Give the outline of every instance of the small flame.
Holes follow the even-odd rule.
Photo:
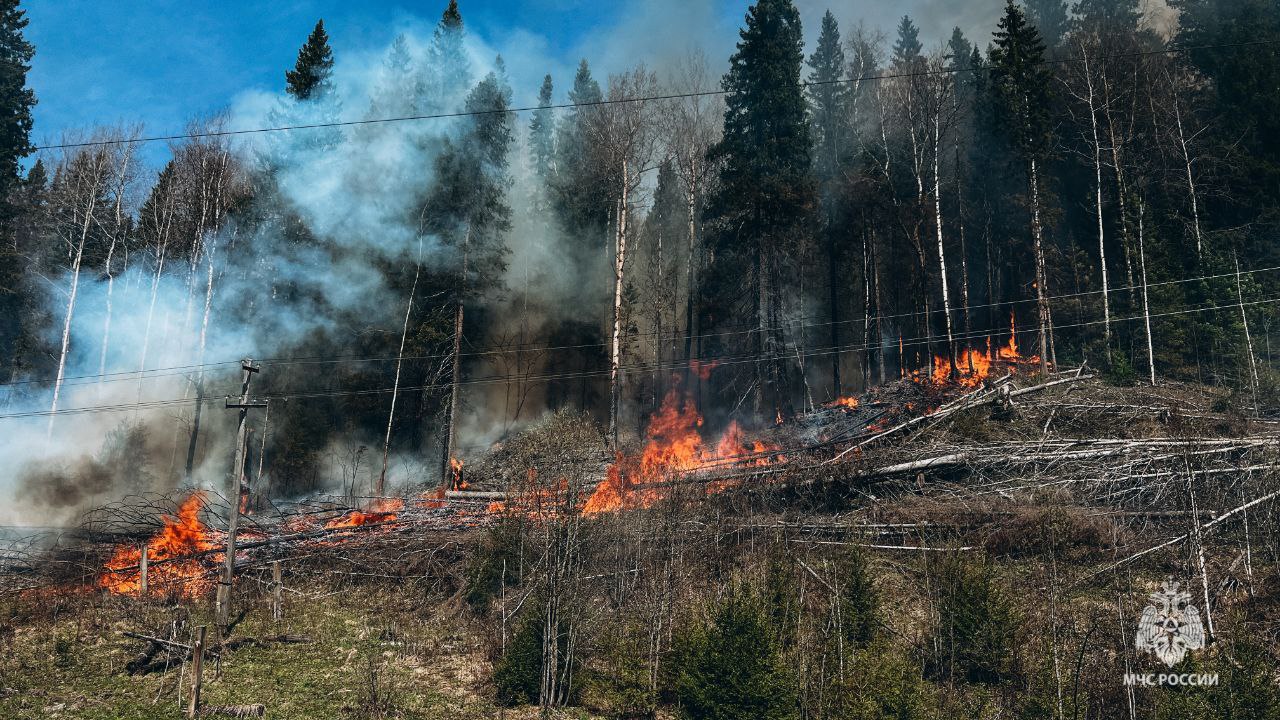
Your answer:
[[[366,510],[354,510],[331,520],[324,525],[326,529],[352,528],[367,525],[394,522],[399,512],[403,509],[404,501],[398,498],[388,498],[376,501]]]
[[[451,474],[451,490],[466,490],[469,486],[463,477],[463,461],[454,457],[450,457],[449,462]]]
[[[837,398],[837,399],[826,404],[829,407],[842,407],[846,409],[857,409],[859,406],[859,399],[851,396]]]

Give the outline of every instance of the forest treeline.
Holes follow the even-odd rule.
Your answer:
[[[1033,0],[1008,4],[988,37],[924,38],[908,16],[889,35],[864,25],[842,28],[828,11],[812,48],[804,47],[799,12],[790,0],[760,0],[750,7],[718,95],[710,61],[696,53],[670,62],[662,74],[642,64],[598,79],[585,58],[572,78],[544,78],[532,112],[517,112],[503,60],[476,67],[458,3],[450,2],[429,42],[396,39],[358,109],[333,79],[335,56],[322,21],[304,42],[272,117],[277,125],[321,124],[245,146],[225,135],[227,116],[196,119],[158,171],[141,160],[141,127],[96,128],[37,153],[30,140],[33,93],[24,82],[33,54],[18,1],[0,2],[0,224],[0,381],[6,410],[38,408],[54,423],[71,379],[166,372],[184,401],[159,475],[189,476],[202,453],[200,409],[233,358],[207,355],[214,340],[243,334],[270,357],[254,390],[276,399],[262,446],[275,492],[293,494],[330,483],[334,438],[377,445],[383,460],[365,463],[370,485],[386,475],[389,452],[430,454],[441,470],[472,441],[459,433],[463,415],[487,417],[488,439],[551,408],[577,407],[607,422],[612,443],[633,430],[677,381],[693,391],[709,415],[748,411],[764,422],[940,362],[956,373],[965,349],[984,351],[1013,342],[1047,366],[1088,363],[1122,379],[1183,379],[1258,388],[1273,382],[1271,339],[1280,257],[1280,8],[1266,0],[1174,0],[1176,27],[1152,26],[1137,0]],[[301,187],[330,185],[352,193],[354,208],[335,222],[302,200]],[[383,156],[336,168],[322,163],[351,145],[395,149],[397,175]],[[406,231],[394,237],[359,222],[370,207]],[[440,119],[341,126],[334,122],[445,114]],[[358,283],[378,289],[360,302],[344,297]]]

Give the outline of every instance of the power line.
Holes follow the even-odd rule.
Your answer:
[[[0,415],[0,420],[63,415],[92,414],[129,411],[195,403],[197,397],[124,403],[109,405],[12,413]],[[488,385],[512,382],[541,383],[561,380],[609,376],[610,370],[606,368],[595,371],[557,373],[537,376],[501,375],[458,382],[462,386]],[[357,390],[326,390],[265,394],[262,398],[274,400],[293,400],[385,394],[396,390],[391,387]],[[881,347],[879,343],[874,345],[853,343],[801,352],[800,356],[807,359]],[[1229,307],[1215,304],[1150,314],[1151,319],[1211,311],[1227,311],[1236,309],[1241,303],[1232,303]],[[652,364],[622,365],[621,369],[628,372],[641,373],[681,369],[686,366],[684,360]],[[706,363],[715,362],[717,367],[757,362],[759,358],[753,354],[703,359]],[[916,347],[939,341],[937,336],[918,336],[901,341],[901,347]],[[1067,324],[1054,324],[1055,330],[1102,325],[1106,320],[1094,320]],[[1280,303],[1280,296],[1242,303],[1247,307]],[[987,332],[975,332],[955,335],[957,341],[987,338]],[[399,387],[400,392],[427,390],[443,386],[434,384]],[[1113,324],[1140,320],[1145,317],[1141,314],[1110,319]],[[217,396],[210,392],[206,400]]]
[[[110,382],[133,381],[182,375],[193,371],[241,363],[239,359],[209,363],[87,375],[69,376],[64,381],[83,380],[88,382],[64,382],[64,385],[81,386]],[[270,358],[259,361],[268,366],[378,362],[401,360],[432,360],[450,357],[450,352],[425,355],[383,356],[325,356]],[[493,346],[462,353],[461,357],[477,357],[604,347],[604,343],[584,343],[573,345],[544,346],[538,345]],[[862,316],[843,320],[775,326],[775,330],[809,329],[864,322],[877,322],[922,316],[927,312],[918,310],[904,313]],[[1189,277],[1148,283],[1148,288],[1212,280],[1237,276],[1234,272]],[[994,307],[1011,306],[1038,302],[1037,298],[1022,298],[1003,301],[968,305],[970,311]],[[743,329],[700,334],[701,339],[749,335],[759,331],[759,327],[754,325]],[[1101,294],[1101,289],[1047,296],[1046,301],[1050,302]],[[1280,265],[1242,271],[1241,276],[1280,271]],[[44,383],[48,380],[22,380],[0,384],[0,388]],[[644,338],[656,335],[656,331],[628,333],[628,338]],[[1110,287],[1108,293],[1139,289],[1140,285]],[[932,335],[925,339],[945,342],[945,335]],[[930,316],[947,312],[940,307],[927,311]],[[989,330],[974,333],[978,338],[987,335]],[[961,312],[961,308],[952,308],[953,313]]]
[[[567,103],[488,110],[451,112],[267,127],[151,136],[136,138],[107,139],[36,146],[33,151],[41,151],[99,146],[134,144],[252,135],[279,132],[385,124],[415,121],[459,118],[547,110],[578,109],[612,105],[718,96],[730,94],[728,90],[720,89],[627,98],[607,99],[577,103]],[[862,76],[823,81],[801,81],[802,88],[918,77],[944,76],[991,69],[988,67],[957,67]],[[1093,59],[1098,62],[1207,50],[1261,46],[1277,44],[1280,40],[1257,40],[1259,41],[1165,48],[1103,55]],[[1044,59],[1035,65],[1057,65],[1087,61],[1087,57]]]

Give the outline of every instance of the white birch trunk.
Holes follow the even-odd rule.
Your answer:
[[[1038,183],[1038,169],[1037,162],[1033,157],[1030,161],[1030,179],[1032,202],[1032,225],[1036,270],[1036,283],[1041,366],[1042,374],[1048,377],[1050,348],[1048,333],[1049,322],[1046,281],[1046,268],[1040,210]]]
[[[384,494],[386,474],[388,469],[390,440],[393,428],[395,407],[397,403],[403,356],[407,338],[407,331],[413,307],[414,299],[420,274],[422,241],[420,237],[418,258],[415,264],[415,273],[407,301],[400,343],[397,358],[390,406],[384,438],[384,450],[381,469],[374,494],[380,497]]]
[[[1138,241],[1140,272],[1141,276],[1144,320],[1149,372],[1149,381],[1152,386],[1156,385],[1153,344],[1147,277],[1145,262],[1145,242],[1144,221],[1145,207],[1141,200],[1139,204],[1138,229]]]
[[[617,449],[618,439],[618,424],[620,393],[620,345],[622,329],[622,301],[626,254],[629,183],[628,164],[625,158],[622,162],[622,186],[616,221],[614,269],[614,287],[612,332],[610,352],[610,385],[611,391],[609,433],[613,449]]]

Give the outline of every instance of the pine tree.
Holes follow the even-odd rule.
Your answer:
[[[922,51],[923,47],[919,39],[919,30],[909,16],[903,15],[897,29],[897,36],[892,53],[892,63],[895,68],[914,68],[923,62]]]
[[[533,111],[529,129],[530,158],[535,176],[543,187],[549,183],[553,174],[555,145],[554,136],[554,115],[550,107],[553,96],[553,86],[552,77],[548,74],[544,78],[539,90],[538,101],[538,109]]]
[[[1130,37],[1136,34],[1142,13],[1139,0],[1079,0],[1074,7],[1077,25],[1084,31],[1101,36],[1109,36]]]
[[[1040,33],[1048,47],[1055,48],[1062,44],[1070,27],[1070,20],[1065,0],[1025,0],[1026,13],[1028,17]]]
[[[676,694],[685,713],[693,720],[781,720],[794,717],[793,694],[784,671],[778,664],[776,642],[765,617],[754,600],[736,592],[718,611],[711,626],[703,635],[693,638],[681,659],[683,666],[676,668]]]
[[[1052,144],[1051,92],[1052,74],[1044,62],[1045,48],[1037,30],[1029,24],[1021,9],[1009,0],[990,53],[992,87],[996,123],[1027,169],[1028,198],[1031,214],[1031,231],[1036,272],[1036,286],[1042,371],[1047,374],[1053,352],[1048,303],[1047,272],[1045,257],[1040,174]]]
[[[804,95],[800,80],[803,61],[802,34],[799,14],[791,0],[760,0],[748,10],[744,29],[721,86],[726,90],[723,138],[709,154],[722,162],[717,192],[708,205],[718,228],[714,243],[719,268],[709,268],[725,285],[716,289],[721,303],[743,297],[742,278],[749,277],[751,312],[757,323],[755,409],[771,417],[790,408],[790,371],[781,354],[785,343],[780,326],[784,290],[797,286],[795,259],[800,248],[799,229],[811,207],[814,194],[810,174],[812,148]],[[725,309],[726,317],[743,309]]]
[[[299,101],[309,100],[322,96],[328,89],[334,61],[328,38],[321,18],[300,50],[294,70],[286,71],[286,92]]]
[[[449,104],[459,100],[470,84],[471,70],[465,47],[465,29],[463,20],[456,0],[450,0],[434,32],[427,71],[433,75],[434,82],[428,84],[428,90],[433,96],[427,99],[437,107],[457,107]]]
[[[611,191],[614,186],[607,183],[607,169],[600,168],[593,160],[590,127],[599,110],[595,106],[604,98],[600,86],[593,77],[588,63],[584,58],[579,64],[568,98],[573,107],[563,118],[557,131],[556,154],[557,173],[553,186],[553,204],[564,231],[587,247],[601,247],[605,241],[604,227],[613,204]]]
[[[16,355],[19,337],[24,334],[20,313],[26,302],[21,257],[15,235],[17,217],[20,213],[22,180],[20,172],[20,160],[34,151],[29,139],[32,126],[31,111],[36,102],[34,93],[25,83],[35,49],[25,38],[23,32],[28,22],[17,0],[0,0],[0,377],[9,376],[4,370],[12,368],[16,372]]]
[[[840,346],[839,288],[843,286],[840,269],[841,263],[837,221],[839,196],[838,189],[842,165],[850,151],[848,145],[850,130],[847,119],[850,93],[848,84],[843,81],[846,62],[837,21],[829,10],[824,14],[817,47],[808,61],[810,69],[808,91],[814,139],[813,172],[819,187],[827,271],[830,347],[835,348]],[[843,393],[840,375],[841,353],[831,352],[832,397],[838,397]]]

